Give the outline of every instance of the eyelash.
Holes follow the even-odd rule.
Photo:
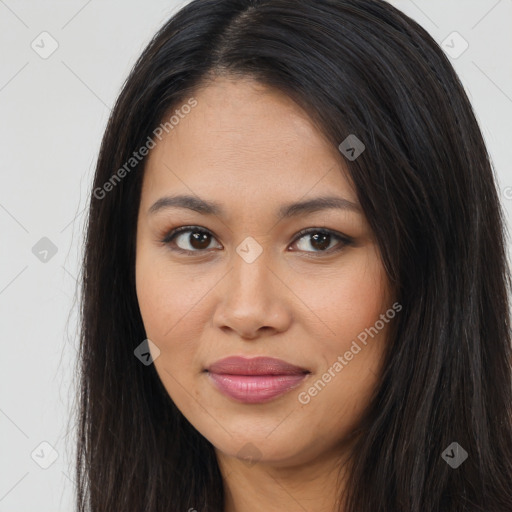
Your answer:
[[[308,234],[316,234],[329,235],[339,240],[340,247],[334,250],[332,248],[322,251],[296,251],[299,252],[304,252],[315,255],[310,257],[319,257],[317,255],[331,254],[339,252],[347,246],[353,245],[354,241],[352,238],[337,232],[324,228],[309,228],[302,230],[297,234],[292,243],[292,245]],[[195,226],[184,226],[170,230],[160,242],[171,250],[188,256],[194,256],[198,254],[207,252],[207,250],[195,250],[193,251],[182,249],[178,247],[171,247],[171,242],[180,234],[187,232],[191,232],[211,235],[214,239],[214,235],[208,230]]]

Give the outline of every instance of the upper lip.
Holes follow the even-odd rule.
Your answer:
[[[236,356],[232,356],[217,361],[207,367],[207,371],[211,373],[238,375],[286,375],[310,373],[308,370],[276,358],[266,357],[259,357],[247,358]]]

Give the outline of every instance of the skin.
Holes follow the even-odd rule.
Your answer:
[[[137,296],[147,336],[161,351],[153,363],[172,400],[195,428],[214,445],[225,486],[226,512],[284,510],[291,511],[333,511],[344,480],[345,468],[337,485],[335,469],[345,460],[352,432],[377,385],[389,324],[373,337],[307,404],[299,402],[298,394],[307,391],[351,346],[356,337],[392,306],[389,286],[373,234],[361,209],[327,209],[281,220],[275,213],[281,205],[325,195],[340,197],[358,205],[357,196],[344,170],[344,157],[321,134],[304,111],[283,94],[251,80],[222,77],[195,93],[198,104],[151,150],[146,164],[137,227],[136,278]],[[243,404],[224,396],[211,383],[204,369],[210,364],[229,355],[276,357],[311,371],[302,385],[265,404]],[[151,214],[147,211],[161,196],[185,194],[220,203],[226,215],[208,215],[173,206]],[[297,239],[297,233],[304,228],[325,228],[353,238],[354,243],[344,246],[335,236],[326,242],[328,253],[309,234]],[[161,241],[170,230],[182,226],[198,226],[211,234],[201,246],[191,236],[195,230],[181,234],[166,246]],[[250,235],[263,251],[249,264],[235,250]],[[252,461],[244,460],[250,442],[256,448]],[[196,252],[189,256],[173,251],[172,246]]]

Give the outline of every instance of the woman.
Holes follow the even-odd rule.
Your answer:
[[[260,510],[369,512],[512,511],[512,364],[504,225],[489,157],[469,101],[449,61],[429,35],[408,17],[381,0],[194,0],[163,25],[136,63],[115,105],[104,136],[93,185],[83,268],[83,286],[78,459],[78,509],[95,511],[253,511]]]

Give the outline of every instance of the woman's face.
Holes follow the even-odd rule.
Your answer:
[[[343,169],[344,156],[325,140],[304,114],[288,97],[249,80],[220,79],[195,95],[196,106],[180,110],[179,120],[150,152],[145,170],[137,229],[136,284],[139,304],[148,340],[156,345],[154,367],[173,401],[193,426],[224,456],[280,464],[302,463],[332,451],[355,427],[376,385],[390,321],[393,314],[387,280],[372,233]],[[213,363],[229,356],[276,358],[299,368],[296,373],[278,364],[212,367]],[[162,201],[162,197],[192,196],[189,207]],[[323,197],[337,198],[339,207],[326,207],[313,202]],[[171,230],[185,226],[191,228],[172,237]],[[199,202],[216,203],[213,212]]]

